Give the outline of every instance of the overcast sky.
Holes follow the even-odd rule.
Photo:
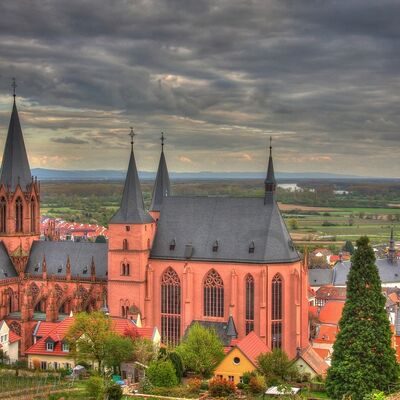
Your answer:
[[[185,0],[176,1],[86,0],[0,0],[0,147],[4,144],[12,104],[11,77],[17,78],[17,102],[31,166],[64,169],[126,169],[129,155],[129,127],[133,126],[138,135],[135,140],[135,153],[139,170],[156,170],[160,149],[160,132],[165,130],[167,139],[165,150],[170,171],[262,171],[266,169],[266,148],[269,135],[273,136],[276,170],[328,172],[399,178],[400,174],[400,2],[381,0],[305,1]]]

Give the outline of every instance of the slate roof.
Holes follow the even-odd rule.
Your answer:
[[[377,266],[380,277],[383,284],[394,283],[400,283],[400,261],[396,260],[393,264],[387,257],[382,259],[377,259],[375,263]],[[350,261],[344,261],[344,262],[336,264],[333,270],[334,272],[332,285],[336,286],[346,286],[347,278],[350,269],[351,263]]]
[[[0,245],[0,280],[15,277],[19,276],[18,275],[11,260],[5,247],[3,242],[1,240]]]
[[[153,222],[153,218],[145,211],[142,193],[133,150],[132,149],[131,153],[125,182],[120,207],[118,211],[114,214],[109,223],[124,224],[141,224]]]
[[[16,104],[14,99],[13,108],[9,125],[7,137],[3,155],[1,169],[0,182],[6,186],[9,186],[11,191],[14,191],[18,183],[21,185],[22,190],[26,190],[26,188],[32,181],[31,173],[25,146],[17,109]]]
[[[150,208],[151,211],[160,211],[163,202],[163,198],[171,195],[171,192],[169,176],[165,158],[163,150],[161,154],[158,168],[152,196],[152,200]]]
[[[332,269],[326,269],[314,268],[308,270],[308,274],[309,282],[310,286],[318,286],[327,285],[332,283],[333,271]]]
[[[70,259],[71,273],[72,276],[79,275],[83,277],[86,276],[90,277],[91,273],[90,269],[93,256],[96,270],[96,277],[101,278],[106,278],[108,258],[108,243],[79,242],[61,241],[60,242],[44,241],[34,241],[31,250],[26,269],[26,272],[35,275],[42,273],[42,265],[44,254],[46,259],[47,271],[47,276],[66,276],[66,266],[68,255]],[[87,271],[85,275],[83,271],[87,266]],[[34,268],[38,268],[37,272]],[[62,270],[59,272],[59,267]]]
[[[151,252],[151,258],[172,259],[184,260],[189,258],[193,260],[244,262],[247,263],[273,263],[294,262],[300,260],[275,201],[265,204],[263,198],[195,197],[183,197],[174,196],[164,198],[164,202]],[[254,253],[249,253],[249,246],[254,241]],[[175,249],[170,251],[170,243],[175,239]],[[213,245],[218,240],[218,250],[213,252]],[[191,247],[189,252],[187,246]]]

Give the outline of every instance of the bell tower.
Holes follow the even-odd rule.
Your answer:
[[[32,242],[39,239],[40,233],[40,186],[37,180],[32,177],[25,146],[16,103],[16,82],[13,78],[13,106],[6,141],[2,161],[0,179],[0,239],[4,244],[17,271],[22,274],[25,268]]]
[[[124,317],[135,315],[142,317],[144,324],[146,324],[145,308],[146,282],[149,255],[156,227],[155,221],[145,209],[133,149],[135,135],[131,127],[131,149],[129,162],[120,207],[111,219],[109,223],[108,279],[108,303],[110,315]]]

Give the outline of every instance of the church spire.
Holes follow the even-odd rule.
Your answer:
[[[165,139],[163,131],[161,134],[161,146],[162,146],[160,159],[159,163],[155,182],[153,190],[151,207],[150,208],[151,211],[160,211],[162,206],[163,198],[169,196],[171,193],[169,176],[165,158],[164,153],[164,143]]]
[[[394,230],[392,226],[391,228],[391,233],[388,251],[388,258],[389,262],[394,263],[395,263],[396,259],[396,252],[394,236]]]
[[[132,127],[129,135],[131,138],[131,150],[129,163],[121,202],[119,210],[114,214],[109,223],[143,224],[153,222],[152,217],[145,211],[142,193],[133,150],[134,138],[135,134]]]
[[[12,82],[14,100],[13,105],[3,156],[1,170],[0,183],[5,185],[9,190],[14,191],[17,185],[20,184],[22,190],[26,190],[26,188],[32,181],[31,173],[25,146],[17,109],[15,100],[16,96],[15,92],[16,88],[15,77]]]
[[[269,156],[267,175],[264,182],[265,184],[265,191],[264,204],[266,204],[274,199],[274,195],[276,190],[276,181],[274,173],[274,169],[272,155],[272,137],[270,137]]]

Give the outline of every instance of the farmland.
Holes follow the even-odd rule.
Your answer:
[[[385,192],[385,185],[378,186],[374,185],[368,193],[364,183],[358,193],[357,186],[353,184],[351,194],[346,196],[334,194],[332,190],[321,189],[311,192],[307,189],[302,192],[292,192],[278,187],[277,195],[279,206],[294,240],[299,243],[340,243],[346,240],[353,240],[362,235],[368,235],[375,244],[387,241],[391,225],[400,225],[400,185],[390,184]],[[41,187],[42,214],[52,217],[59,217],[71,221],[106,225],[118,206],[123,188],[123,182],[101,182],[97,181],[87,182],[67,182],[42,182]],[[172,183],[172,191],[175,195],[263,196],[262,182],[254,180],[239,180],[237,181],[178,181]],[[143,181],[142,188],[145,204],[149,207],[153,182]],[[397,238],[400,238],[400,231],[396,229]],[[361,207],[367,203],[369,207]],[[346,207],[348,202],[352,207]]]

